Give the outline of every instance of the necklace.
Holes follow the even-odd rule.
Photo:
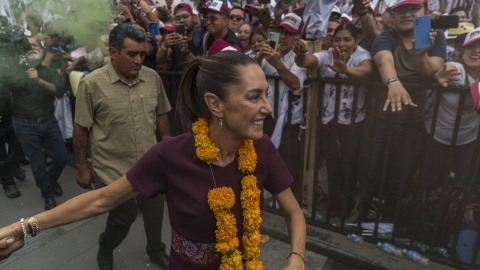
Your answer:
[[[244,232],[242,238],[242,242],[244,249],[243,254],[237,250],[239,243],[237,236],[236,220],[230,209],[235,205],[235,195],[231,187],[217,187],[215,181],[211,165],[212,162],[218,160],[218,156],[219,150],[208,136],[209,129],[207,121],[203,118],[199,118],[196,122],[192,124],[192,130],[195,135],[195,145],[197,157],[208,164],[210,168],[215,187],[208,192],[207,201],[215,216],[217,228],[215,232],[217,242],[215,248],[222,254],[222,260],[219,270],[233,269],[238,270],[244,269],[242,261],[242,257],[245,261],[245,269],[250,270],[259,270],[263,269],[262,263],[258,259],[260,252],[258,246],[260,242],[259,235],[259,224],[262,220],[260,216],[260,191],[257,186],[257,178],[252,174],[255,170],[257,161],[257,157],[252,140],[244,140],[241,144],[237,151],[238,157],[238,170],[245,174],[241,181],[242,189],[240,197],[243,213],[243,224]]]

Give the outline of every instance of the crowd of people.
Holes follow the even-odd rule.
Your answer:
[[[256,1],[166,1],[160,4],[145,0],[127,1],[113,1],[108,26],[110,33],[95,32],[87,46],[72,33],[55,30],[55,16],[44,22],[40,12],[22,4],[13,32],[21,31],[26,49],[15,64],[2,54],[2,65],[8,63],[11,75],[0,77],[0,177],[6,196],[11,199],[21,196],[14,179],[25,179],[20,164],[27,159],[45,204],[45,212],[0,230],[0,260],[23,245],[23,237],[53,227],[109,212],[105,231],[100,235],[97,261],[100,269],[112,269],[114,248],[122,242],[140,210],[143,214],[149,259],[164,269],[197,269],[198,264],[208,264],[213,269],[243,265],[248,269],[262,269],[258,257],[258,232],[260,197],[268,198],[273,195],[284,212],[290,235],[291,253],[284,269],[304,269],[305,223],[298,196],[304,185],[305,170],[303,160],[305,117],[319,124],[321,148],[327,164],[329,188],[317,197],[331,196],[329,216],[350,219],[353,208],[358,207],[360,221],[367,218],[371,202],[381,196],[389,213],[395,213],[399,188],[405,182],[410,183],[416,172],[425,170],[427,194],[442,185],[447,174],[453,174],[454,181],[466,186],[477,183],[478,172],[470,169],[472,159],[478,161],[475,150],[480,122],[479,111],[480,39],[480,0],[457,1],[391,0],[346,2],[301,0],[289,7],[279,3],[261,4]],[[93,190],[58,206],[54,198],[62,195],[59,178],[67,161],[67,149],[72,140],[77,171],[76,180],[81,188]],[[426,48],[416,49],[414,37],[414,18],[429,15],[433,24],[447,14],[455,16],[459,24],[445,29],[432,29],[426,38],[431,43]],[[323,97],[317,111],[307,114],[305,84],[307,77],[337,79],[339,83],[310,84],[309,92],[323,90]],[[166,255],[160,235],[165,200],[168,206],[174,239],[170,255]],[[473,89],[466,97],[456,92],[431,91],[434,83],[444,86],[465,86]],[[366,169],[366,189],[359,205],[354,196],[361,169]],[[189,245],[206,246],[202,259],[190,255],[185,250]],[[343,83],[342,79],[380,81],[381,87]],[[371,144],[365,144],[365,119],[372,114]],[[420,163],[430,133],[434,136],[427,164]],[[431,107],[439,99],[438,113],[433,116]],[[4,28],[12,20],[11,15],[1,19]],[[369,159],[363,164],[360,156],[367,151]],[[388,179],[383,189],[382,178]]]

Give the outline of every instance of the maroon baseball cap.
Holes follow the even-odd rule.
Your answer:
[[[203,14],[209,13],[207,12],[209,11],[213,11],[224,15],[229,18],[230,12],[227,5],[223,2],[218,0],[214,0],[208,7],[206,6],[205,6],[200,9],[200,13]]]
[[[236,51],[241,52],[237,45],[233,46],[232,46],[228,43],[225,41],[221,39],[217,39],[212,45],[208,51],[207,53],[207,57],[210,57],[217,53],[221,51]]]
[[[183,3],[181,3],[176,6],[175,6],[174,10],[174,14],[175,16],[178,12],[182,11],[186,11],[192,15],[193,15],[193,11],[191,6],[189,4]]]
[[[282,21],[278,26],[278,27],[282,27],[292,33],[298,33],[302,31],[304,23],[300,17],[294,13],[290,13],[286,15],[285,15]]]

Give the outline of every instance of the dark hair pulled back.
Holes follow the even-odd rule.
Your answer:
[[[205,103],[204,96],[207,93],[214,93],[221,101],[226,101],[228,96],[229,86],[242,83],[244,78],[239,68],[254,64],[259,65],[255,60],[242,53],[234,51],[222,51],[208,58],[202,59],[197,59],[190,61],[185,70],[179,86],[179,103],[186,118],[193,122],[197,121],[198,117],[203,117],[209,120],[211,119],[211,114]]]
[[[345,30],[349,31],[352,36],[354,39],[356,41],[358,37],[356,28],[355,27],[352,23],[342,23],[336,28],[334,32],[333,37],[335,37],[340,30]]]

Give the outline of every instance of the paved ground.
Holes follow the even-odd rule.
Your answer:
[[[106,214],[97,217],[41,232],[37,237],[27,239],[25,247],[18,251],[10,258],[0,263],[0,269],[11,270],[48,270],[52,269],[67,270],[91,270],[98,269],[96,262],[96,255],[98,248],[98,236],[103,231],[106,221]],[[307,248],[316,252],[307,251],[305,255],[307,269],[321,270],[388,269],[409,270],[413,269],[452,270],[451,268],[431,262],[430,267],[424,267],[410,261],[404,257],[400,258],[392,256],[381,251],[373,244],[365,243],[361,246],[350,241],[344,235],[309,225],[307,229]],[[17,185],[22,193],[21,197],[8,200],[0,188],[0,227],[16,222],[22,217],[28,217],[44,210],[44,202],[38,189],[35,185],[29,166],[24,166],[28,178],[23,182],[17,181]],[[114,269],[118,270],[143,269],[161,269],[155,265],[149,263],[145,250],[146,241],[140,216],[133,225],[128,236],[114,252]],[[271,238],[265,243],[260,244],[261,254],[260,258],[266,270],[277,269],[282,269],[290,250],[289,245],[282,241]],[[75,184],[75,169],[67,165],[60,179],[64,194],[57,198],[57,203],[62,203],[71,198],[85,192]],[[264,211],[262,215],[264,221],[262,225],[262,231],[267,231],[276,238],[286,240],[286,227],[282,217]],[[170,243],[170,229],[167,210],[165,212],[162,234],[165,243]],[[331,256],[336,260],[328,259],[323,255]]]
[[[34,238],[27,238],[25,247],[0,264],[0,269],[10,269],[14,270],[25,269],[43,270],[47,269],[72,270],[98,269],[96,262],[96,255],[98,248],[98,236],[103,230],[106,220],[106,214],[97,217],[42,232]],[[40,191],[35,185],[29,166],[24,166],[27,172],[27,179],[23,182],[17,181],[17,186],[22,193],[21,197],[9,200],[0,189],[0,227],[16,222],[22,217],[28,217],[44,210],[44,202],[40,195]],[[143,220],[139,217],[132,227],[128,236],[114,252],[114,269],[161,269],[155,265],[149,263],[145,250],[146,241],[143,230]],[[260,245],[261,253],[260,259],[264,264],[264,269],[282,269],[290,250],[286,243],[271,238],[269,241]],[[85,192],[75,184],[75,169],[68,165],[64,171],[59,182],[62,186],[64,194],[57,198],[57,203],[61,203],[83,192]],[[326,262],[327,258],[318,254],[306,251],[306,269],[322,269]],[[167,210],[165,211],[164,224],[162,231],[162,237],[166,243],[170,243],[170,229]],[[281,229],[284,224],[276,224]],[[280,223],[272,220],[273,223]]]

